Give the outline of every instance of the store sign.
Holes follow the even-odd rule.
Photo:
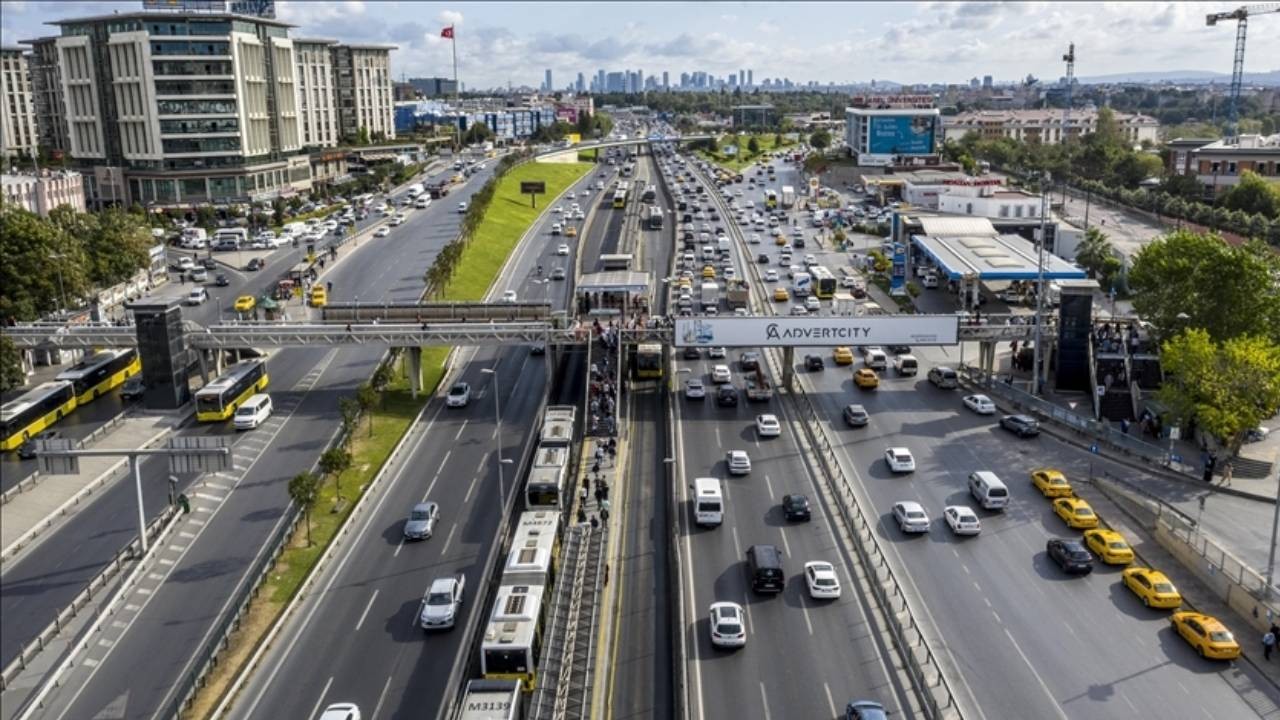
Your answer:
[[[675,322],[675,346],[680,347],[705,347],[714,346],[737,347],[790,347],[852,345],[955,345],[958,341],[959,318],[955,316],[929,316],[809,317],[699,317],[677,318]]]

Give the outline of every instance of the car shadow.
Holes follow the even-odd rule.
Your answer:
[[[1057,582],[1078,580],[1086,576],[1070,574],[1064,571],[1055,561],[1051,559],[1047,551],[1037,551],[1032,557],[1032,567],[1039,576],[1044,579]]]

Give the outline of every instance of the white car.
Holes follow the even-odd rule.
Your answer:
[[[975,512],[968,506],[947,506],[944,510],[944,519],[954,534],[961,535],[978,535],[981,530],[981,522]]]
[[[813,561],[805,564],[804,569],[805,581],[811,598],[818,599],[838,599],[841,595],[841,586],[834,567],[831,563],[820,561]]]
[[[905,533],[928,533],[930,528],[930,521],[922,506],[918,503],[913,501],[899,501],[893,505],[893,515],[899,526],[901,531]]]
[[[374,237],[384,237],[389,236],[391,232],[391,228],[387,226],[382,226],[377,229],[374,233]]]
[[[516,291],[512,290],[507,290],[502,294],[501,302],[508,303],[513,303],[517,302],[517,295]]]
[[[195,267],[195,263],[193,259],[189,257],[183,256],[178,259],[177,266],[180,271],[189,271]]]
[[[777,282],[779,278],[777,270],[773,269],[767,269],[764,274],[764,280],[767,282]]]
[[[981,415],[991,415],[996,413],[996,407],[989,397],[982,394],[974,394],[963,397],[963,402],[965,406],[974,412]]]
[[[815,296],[808,296],[804,302],[806,310],[813,312],[818,312],[821,308],[820,300]]]
[[[459,202],[457,208],[457,212],[461,214],[466,213],[468,208],[468,204],[464,201],[465,202]]]
[[[558,214],[562,214],[563,212],[563,207],[561,206],[555,206],[552,210],[553,213]]]
[[[775,415],[771,414],[761,414],[756,417],[755,422],[757,432],[760,437],[776,437],[780,435],[781,431],[780,423]]]
[[[712,372],[712,382],[718,384],[731,383],[731,373],[729,368],[727,365],[719,364],[713,367]]]
[[[573,220],[585,220],[585,214],[582,210],[578,210],[573,213]]]
[[[749,457],[745,451],[737,450],[726,453],[726,464],[731,475],[738,475],[749,474],[751,470],[751,463]]]
[[[761,239],[759,235],[754,233],[749,236],[749,242],[752,244],[761,244]]]
[[[361,714],[358,706],[353,703],[335,703],[326,707],[318,720],[361,720]]]
[[[893,447],[886,449],[884,455],[885,461],[892,473],[911,473],[916,469],[915,462],[910,450],[904,447]]]
[[[555,223],[551,225],[550,234],[554,236],[562,234],[562,225],[559,223]]]
[[[464,382],[456,382],[450,389],[446,397],[446,403],[447,407],[464,407],[469,403],[470,395],[470,387],[468,383]]]
[[[715,359],[724,359],[727,355],[727,350],[723,347],[712,347],[708,349],[708,358]]]
[[[741,606],[735,603],[727,602],[717,602],[710,606],[710,625],[711,641],[713,646],[721,648],[740,648],[746,645],[746,629],[743,610]]]
[[[723,277],[726,279],[732,279],[736,277],[736,269],[731,265],[724,268],[723,273]]]
[[[560,244],[557,248],[557,255],[564,256],[569,255],[570,250],[569,245],[565,244]]]
[[[701,379],[695,378],[686,381],[685,386],[685,397],[688,399],[704,399],[706,394],[704,385]]]
[[[207,301],[209,297],[207,290],[201,286],[190,291],[186,299],[186,304],[193,306],[200,305]]]
[[[442,629],[450,629],[454,627],[458,613],[463,603],[465,584],[465,575],[434,579],[423,600],[419,615],[419,625],[423,630]]]

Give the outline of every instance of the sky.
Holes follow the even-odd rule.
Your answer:
[[[397,44],[391,60],[394,77],[452,76],[452,47],[439,33],[444,26],[455,26],[460,81],[470,90],[504,86],[539,86],[548,67],[558,88],[573,82],[580,71],[589,79],[598,71],[642,70],[647,75],[669,71],[674,85],[682,72],[703,71],[720,76],[750,68],[757,84],[766,78],[842,83],[887,80],[904,83],[961,82],[991,74],[997,82],[1022,80],[1028,73],[1051,82],[1066,73],[1061,57],[1074,40],[1077,77],[1127,72],[1181,70],[1231,71],[1235,22],[1206,27],[1206,13],[1235,9],[1243,0],[1212,2],[1026,2],[758,3],[736,2],[660,3],[454,3],[352,0],[277,1],[278,19],[298,25],[292,36]],[[0,36],[4,45],[57,32],[50,20],[141,9],[141,0],[103,2],[4,0]],[[1263,38],[1280,36],[1280,13],[1252,20],[1246,71],[1261,72],[1280,68],[1280,58]]]

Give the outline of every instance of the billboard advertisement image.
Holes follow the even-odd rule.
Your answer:
[[[956,316],[937,315],[931,316],[803,317],[683,317],[675,320],[675,346],[680,347],[787,347],[854,345],[955,345],[958,341],[959,320]]]
[[[871,154],[932,154],[935,150],[935,117],[926,115],[916,116],[874,116],[870,118],[868,145]]]

